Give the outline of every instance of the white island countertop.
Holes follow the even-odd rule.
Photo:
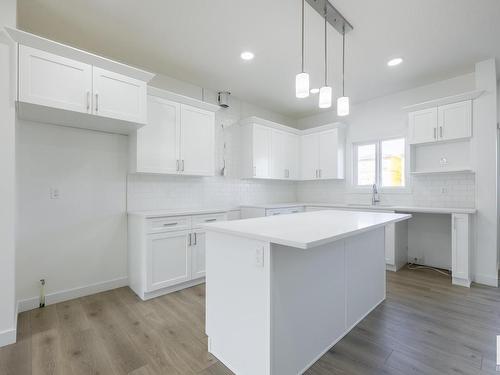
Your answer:
[[[409,219],[412,215],[391,213],[350,211],[327,210],[321,211],[299,213],[291,215],[272,216],[206,224],[205,229],[273,243],[303,249],[308,249],[348,237],[392,223]]]

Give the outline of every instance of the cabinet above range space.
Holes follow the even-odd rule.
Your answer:
[[[241,177],[252,179],[305,180],[334,179],[343,179],[345,167],[345,125],[341,123],[336,123],[305,130],[300,130],[255,117],[251,117],[240,121],[241,150],[238,150],[241,162]]]
[[[17,45],[18,70],[17,103],[17,112],[20,119],[121,134],[127,134],[145,125],[147,121],[146,92],[147,83],[153,78],[154,74],[120,63],[16,29],[6,28],[8,34]]]

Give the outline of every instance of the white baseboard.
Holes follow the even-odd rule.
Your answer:
[[[128,285],[128,276],[120,278],[79,287],[50,293],[46,295],[45,301],[46,305],[53,304],[89,295],[126,286]],[[39,307],[39,296],[18,301],[18,313],[34,309]]]
[[[16,342],[16,329],[14,328],[15,329],[6,330],[2,332],[0,332],[0,347],[6,346],[7,345],[12,344]]]
[[[494,275],[488,275],[476,274],[474,278],[474,282],[485,285],[489,286],[498,287],[498,276]]]

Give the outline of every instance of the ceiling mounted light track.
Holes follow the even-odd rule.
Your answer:
[[[337,9],[327,0],[306,0],[309,5],[318,13],[323,17],[326,9],[327,11],[327,22],[335,29],[341,34],[346,33],[354,29],[353,27]]]

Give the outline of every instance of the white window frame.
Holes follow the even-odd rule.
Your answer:
[[[354,142],[352,145],[352,173],[351,184],[353,192],[358,193],[372,193],[372,185],[358,185],[357,181],[358,173],[358,147],[361,146],[374,144],[375,146],[376,169],[375,174],[375,182],[377,189],[380,193],[411,193],[409,174],[409,161],[410,149],[406,136],[394,136],[370,141]],[[398,139],[404,139],[405,145],[405,155],[404,178],[405,186],[382,186],[381,181],[382,159],[382,149],[381,144],[385,141],[395,140]]]

